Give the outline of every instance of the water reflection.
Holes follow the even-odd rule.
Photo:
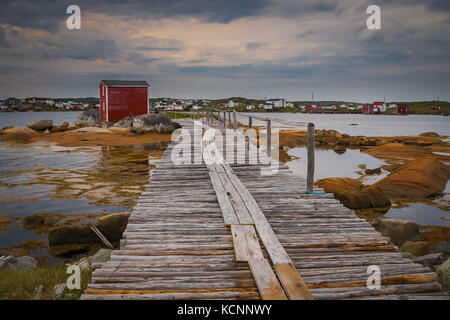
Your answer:
[[[404,220],[408,220],[413,221],[421,225],[434,225],[445,226],[450,227],[450,212],[441,209],[434,206],[420,203],[413,203],[406,206],[407,207],[397,208],[391,208],[385,215],[386,217]]]
[[[345,153],[339,154],[332,149],[316,148],[315,153],[315,180],[332,177],[345,177],[357,179],[361,177],[364,173],[363,168],[374,169],[386,164],[385,162],[362,152],[358,149],[347,149]],[[306,148],[294,148],[289,150],[288,154],[300,159],[291,160],[287,164],[294,173],[306,178],[307,162],[307,152]],[[381,179],[387,175],[386,171],[382,170],[383,174],[363,177],[362,182],[366,184],[371,184]]]
[[[161,156],[166,144],[154,143],[123,147],[112,147],[114,146],[66,148],[47,143],[33,144],[0,144],[0,214],[11,217],[22,217],[34,214],[66,215],[68,219],[87,219],[93,216],[110,213],[129,211],[135,204],[139,196],[149,182],[149,171],[154,167]],[[26,230],[22,228],[20,221],[14,221],[8,225],[8,229],[0,234],[0,247],[10,246],[24,241],[48,239],[46,234],[38,234],[33,230]],[[45,251],[33,250],[36,255],[43,255]],[[67,219],[61,218],[58,223],[63,223]]]

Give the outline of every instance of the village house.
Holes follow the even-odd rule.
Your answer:
[[[264,109],[267,110],[271,110],[273,109],[273,105],[272,101],[266,101],[264,105]]]
[[[375,106],[371,104],[363,104],[362,107],[362,113],[368,115],[370,115],[378,112],[378,108]]]
[[[236,104],[233,100],[229,100],[227,104],[224,106],[228,108],[233,108],[237,106],[239,104]]]
[[[246,108],[247,110],[251,110],[255,109],[255,105],[247,105]]]
[[[279,99],[268,99],[270,100],[266,101],[266,105],[268,103],[271,103],[274,108],[284,108],[285,106],[285,99],[281,99],[277,98]]]
[[[8,106],[12,106],[17,105],[21,103],[21,100],[17,99],[13,97],[10,97],[5,100],[4,104]]]
[[[100,121],[118,121],[128,116],[134,116],[148,113],[148,106],[149,102],[148,97],[148,89],[150,85],[145,81],[113,80],[101,80],[99,84],[101,109],[100,116]]]
[[[307,105],[306,108],[307,112],[310,113],[323,113],[323,108],[321,107],[316,106],[318,105]]]
[[[386,112],[386,106],[385,102],[375,102],[373,103],[374,107],[376,107],[377,112]]]
[[[410,110],[409,106],[407,105],[399,105],[397,109],[397,114],[405,115],[409,114]]]
[[[5,105],[5,101],[4,100],[0,100],[0,110],[5,110],[9,107]]]
[[[436,111],[440,110],[440,107],[434,106],[430,106],[429,109],[431,111]]]

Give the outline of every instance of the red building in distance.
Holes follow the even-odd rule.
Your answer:
[[[100,121],[116,122],[128,116],[135,116],[148,113],[148,88],[150,85],[145,81],[113,80],[101,80],[99,84],[100,94]]]
[[[405,105],[399,105],[397,109],[397,113],[399,114],[406,115],[408,114],[410,110],[409,106]]]

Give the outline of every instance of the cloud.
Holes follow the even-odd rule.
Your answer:
[[[0,70],[6,71],[0,77],[1,87],[24,92],[33,86],[33,77],[41,79],[39,86],[48,96],[56,88],[61,92],[65,91],[64,84],[69,88],[90,91],[99,78],[142,78],[153,82],[152,90],[170,95],[186,94],[189,87],[192,96],[249,94],[263,96],[267,94],[295,96],[300,92],[320,89],[326,92],[344,94],[352,97],[365,95],[369,92],[392,91],[403,95],[427,92],[431,94],[449,86],[450,16],[448,2],[433,0],[426,2],[416,0],[376,1],[382,9],[382,30],[370,30],[366,29],[366,7],[374,1],[314,0],[256,0],[246,1],[166,0],[78,1],[82,11],[82,30],[69,31],[65,26],[65,5],[51,1],[20,1],[0,2]],[[43,76],[53,80],[43,81]]]
[[[261,42],[249,42],[245,44],[245,48],[248,50],[252,50],[259,49],[265,46],[266,46],[266,44]]]

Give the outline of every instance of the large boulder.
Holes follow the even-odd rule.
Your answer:
[[[51,120],[35,120],[37,121],[32,121],[27,123],[27,127],[33,130],[38,131],[44,131],[52,128],[53,126],[53,121]]]
[[[129,117],[126,117],[117,122],[112,126],[115,128],[131,128],[133,125],[133,118]]]
[[[78,225],[74,226],[63,226],[55,228],[49,232],[49,242],[50,246],[70,244],[98,243],[100,241],[97,235],[92,231],[88,225]],[[122,234],[126,227],[130,213],[126,212],[124,213],[117,213],[104,216],[98,219],[98,221],[94,224],[105,237],[110,241],[117,241],[122,238]]]
[[[404,242],[401,246],[401,251],[407,252],[414,256],[420,256],[427,255],[430,251],[430,249],[432,245],[432,243],[428,241],[421,241],[413,242],[408,240]]]
[[[427,198],[442,194],[445,189],[447,181],[450,177],[450,171],[448,167],[438,160],[431,158],[422,158],[408,162],[390,175],[374,184],[377,187],[383,191],[387,196],[401,198],[399,197],[412,198]]]
[[[169,133],[180,127],[179,123],[174,122],[167,117],[163,115],[157,114],[148,114],[144,115],[139,115],[133,119],[132,130],[138,130],[144,133],[153,132]]]
[[[0,260],[0,269],[4,269],[2,268],[15,270],[24,269],[36,269],[37,265],[37,261],[33,258],[28,256],[16,257],[15,257],[11,255],[6,257],[5,257]]]
[[[342,202],[344,206],[353,209],[359,209],[372,208],[387,207],[391,205],[391,203],[381,190],[373,186],[365,186],[357,180],[349,178],[327,178],[318,181],[317,185],[325,190],[325,192],[334,194],[335,198]]]
[[[100,123],[100,110],[87,110],[89,111],[85,111],[80,114],[75,122],[75,125],[80,126],[93,126]]]
[[[415,259],[415,263],[416,262],[429,267],[433,267],[440,264],[444,263],[446,261],[447,255],[443,253],[433,253],[421,256],[420,256]]]
[[[425,157],[432,157],[432,152],[424,149],[406,145],[399,143],[388,143],[383,145],[370,148],[370,149],[363,151],[364,152],[371,155],[375,157],[389,159],[413,159]]]
[[[10,140],[23,141],[27,141],[37,136],[38,134],[36,131],[26,127],[19,127],[15,128],[9,128],[1,131],[0,134],[0,140]]]
[[[383,236],[390,238],[392,243],[398,246],[400,246],[408,240],[413,242],[418,241],[422,239],[420,235],[419,229],[419,225],[411,221],[402,220],[394,219],[382,219],[374,224],[375,229],[383,234]]]

